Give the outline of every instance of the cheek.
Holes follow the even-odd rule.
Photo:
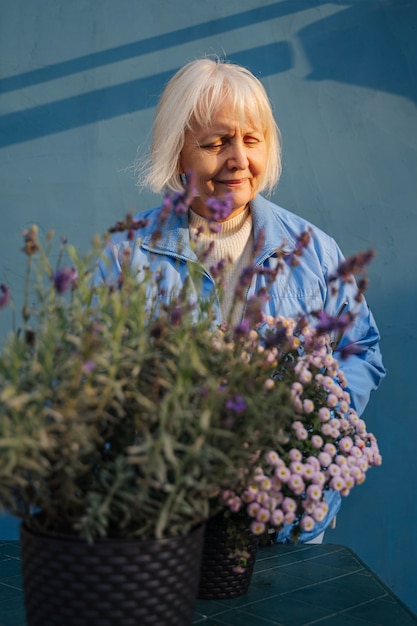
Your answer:
[[[210,184],[212,180],[219,171],[217,160],[208,158],[206,157],[205,159],[201,159],[194,163],[194,170],[196,174],[198,180],[203,184]]]
[[[196,179],[196,185],[198,186],[200,193],[206,187],[212,188],[212,180],[222,167],[217,157],[208,155],[204,155],[195,152],[191,152],[184,150],[180,158],[180,166],[185,172],[189,171],[193,171]]]
[[[213,195],[215,187],[213,180],[210,176],[202,176],[197,177],[196,183],[200,196],[209,195]]]
[[[263,174],[264,171],[266,166],[266,152],[265,150],[261,150],[260,152],[255,155],[254,154],[253,163],[253,167],[257,174],[259,175]]]

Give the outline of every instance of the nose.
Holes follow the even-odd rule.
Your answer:
[[[240,141],[234,141],[229,147],[230,149],[227,161],[227,164],[230,169],[247,169],[249,162],[244,142],[239,140]]]

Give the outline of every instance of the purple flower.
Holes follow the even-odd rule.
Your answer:
[[[239,395],[235,395],[234,397],[227,400],[226,403],[226,408],[238,414],[242,413],[247,407],[245,400]]]
[[[182,304],[175,304],[170,310],[170,316],[171,324],[174,326],[179,326],[181,323],[183,316],[183,309],[181,305]]]
[[[213,278],[216,279],[223,275],[225,269],[227,264],[225,259],[221,259],[218,263],[210,267],[210,272]]]
[[[365,348],[356,345],[352,343],[351,343],[347,345],[342,347],[343,348],[338,348],[338,352],[340,353],[340,357],[342,360],[346,359],[350,356],[356,354],[360,354],[364,352]]]
[[[344,282],[351,282],[352,275],[363,273],[365,272],[365,266],[371,262],[375,255],[374,251],[371,249],[366,251],[353,255],[343,261],[338,267],[335,273],[329,277],[329,282],[335,281],[338,277]]]
[[[276,278],[276,277],[279,272],[279,267],[273,268],[265,267],[259,267],[261,268],[257,268],[256,272],[258,275],[262,275],[267,277],[270,283],[271,282]]]
[[[317,332],[322,333],[329,333],[333,331],[338,331],[343,333],[352,323],[352,314],[348,312],[345,314],[338,317],[330,315],[324,311],[316,312],[315,315],[319,321],[316,326]]]
[[[56,290],[59,294],[65,293],[69,287],[75,287],[78,276],[77,270],[73,267],[63,267],[55,272],[52,279]]]
[[[10,300],[10,292],[8,287],[4,284],[0,284],[0,293],[3,295],[0,295],[0,309],[5,308],[8,304]]]
[[[300,261],[299,259],[302,255],[304,250],[309,244],[311,240],[311,231],[312,230],[308,229],[302,232],[297,238],[295,247],[289,254],[285,254],[288,263],[293,267],[299,265]],[[281,253],[285,252],[282,248]]]
[[[128,231],[128,239],[131,240],[134,238],[134,231],[142,229],[146,227],[149,221],[149,220],[144,218],[134,219],[131,214],[127,213],[125,220],[121,220],[117,221],[115,225],[108,228],[108,233],[114,233]]]
[[[159,219],[159,223],[163,225],[171,214],[173,211],[178,215],[188,212],[188,207],[187,198],[185,194],[180,192],[167,192],[164,197],[162,205],[162,209],[160,213]]]
[[[248,265],[250,266],[244,267],[242,271],[239,278],[239,286],[243,288],[249,286],[256,271],[255,267],[252,265]]]
[[[188,210],[191,205],[192,201],[196,194],[194,183],[194,176],[192,172],[186,174],[186,180],[183,192],[167,192],[164,197],[161,210],[159,216],[159,225],[163,226],[173,212],[177,215],[187,214]]]
[[[157,228],[152,233],[151,238],[151,242],[154,244],[158,242],[162,237],[162,233],[161,229]]]
[[[250,321],[248,318],[244,318],[234,329],[235,334],[238,335],[246,335],[251,330],[251,326]]]
[[[211,253],[212,252],[214,247],[215,247],[215,242],[213,241],[211,241],[208,245],[206,249],[203,251],[202,252],[201,256],[201,260],[203,260],[207,258]]]
[[[231,195],[227,194],[224,199],[212,197],[207,200],[206,205],[210,211],[212,215],[213,220],[217,221],[221,221],[227,219],[232,211],[231,200]]]
[[[280,346],[286,342],[287,338],[287,332],[285,326],[279,325],[276,329],[272,330],[268,330],[265,335],[264,340],[265,347],[271,349],[269,348]]]
[[[173,207],[173,203],[176,197],[177,196],[172,194],[168,193],[164,197],[162,205],[158,217],[158,227],[159,225],[158,232],[164,226],[171,214]]]
[[[221,223],[220,223],[215,220],[211,219],[208,221],[209,231],[216,234],[221,232],[222,228]]]
[[[95,363],[93,360],[89,360],[85,362],[82,367],[82,371],[86,373],[89,373],[93,371],[95,367]]]
[[[257,236],[254,247],[254,257],[261,253],[264,247],[265,239],[265,233],[263,229],[260,229]]]
[[[247,303],[245,313],[245,319],[249,321],[250,325],[253,327],[262,322],[263,318],[262,308],[262,304],[269,298],[268,294],[261,294],[260,292],[255,296],[249,297]]]
[[[302,232],[298,237],[297,239],[296,246],[297,250],[301,250],[307,247],[309,244],[311,240],[311,230],[308,228],[307,230]]]
[[[188,212],[189,205],[185,202],[183,197],[181,195],[174,203],[174,210],[177,215],[185,214],[189,213]]]
[[[191,205],[193,199],[196,195],[195,182],[195,177],[192,171],[186,174],[186,182],[183,193],[175,194],[172,200],[174,210],[177,215],[186,214],[188,213],[188,210]]]
[[[207,386],[204,385],[200,387],[200,396],[203,398],[207,397],[209,392],[209,390]]]

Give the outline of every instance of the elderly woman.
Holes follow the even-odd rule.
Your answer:
[[[268,289],[269,298],[264,305],[265,315],[292,317],[318,309],[335,316],[342,307],[355,310],[355,322],[339,343],[339,348],[352,343],[361,348],[340,363],[347,377],[353,405],[360,414],[367,404],[371,390],[376,389],[384,374],[379,348],[379,332],[364,300],[358,304],[354,299],[356,288],[347,283],[336,296],[330,292],[327,279],[344,258],[334,239],[303,219],[267,200],[261,193],[270,193],[279,179],[281,168],[279,131],[275,122],[268,97],[261,83],[245,68],[218,60],[203,58],[189,63],[174,75],[166,87],[156,112],[150,163],[141,171],[140,182],[157,192],[183,191],[188,173],[193,171],[195,194],[188,212],[172,216],[158,239],[152,235],[158,226],[161,207],[140,214],[148,223],[137,235],[131,259],[133,272],[147,266],[163,275],[165,294],[175,293],[189,277],[190,264],[199,264],[203,269],[202,297],[215,289],[215,282],[209,271],[223,258],[229,261],[225,270],[225,285],[218,299],[218,322],[238,323],[244,314],[245,302],[236,305],[232,297],[242,270],[252,262],[256,242],[255,264],[264,268],[275,268],[278,262],[277,251],[283,244],[293,250],[302,232],[311,230],[313,242],[304,250],[301,263],[295,269],[285,265]],[[126,234],[118,233],[105,251],[110,263],[100,263],[100,279],[114,278],[121,270]],[[329,508],[328,517],[311,532],[303,532],[300,541],[317,541],[340,508],[340,494],[328,491],[326,498]],[[232,209],[227,216],[218,216],[218,227],[212,230],[206,226],[214,218],[211,208],[213,200],[226,198]],[[267,272],[255,273],[245,300],[267,284]],[[291,529],[286,528],[278,534],[278,541],[287,541]],[[200,245],[205,249],[204,255],[199,255]],[[199,246],[191,245],[198,238]]]

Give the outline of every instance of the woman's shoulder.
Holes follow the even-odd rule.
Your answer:
[[[158,222],[161,206],[158,207],[139,212],[132,215],[131,213],[124,216],[124,218],[116,222],[112,228],[108,231],[112,234],[108,243],[111,246],[120,246],[133,240],[136,239],[139,233],[142,237],[155,229],[155,227]],[[135,235],[132,237],[132,232]]]
[[[294,249],[301,235],[307,231],[311,236],[310,244],[303,254],[311,259],[314,257],[319,262],[323,269],[336,267],[343,257],[341,250],[333,237],[308,220],[286,209],[263,197],[258,195],[252,203],[252,210],[255,227],[263,230],[268,247],[277,247],[284,244],[290,249]]]
[[[144,227],[149,226],[153,226],[157,223],[160,218],[160,214],[162,207],[160,204],[159,206],[142,211],[138,212],[133,216],[135,221],[143,223]]]
[[[337,245],[333,237],[307,219],[269,200],[262,196],[258,195],[253,202],[253,212],[262,217],[262,221],[267,225],[274,229],[274,224],[277,231],[283,231],[287,233],[290,241],[296,239],[305,231],[309,231],[318,239],[330,246]]]

